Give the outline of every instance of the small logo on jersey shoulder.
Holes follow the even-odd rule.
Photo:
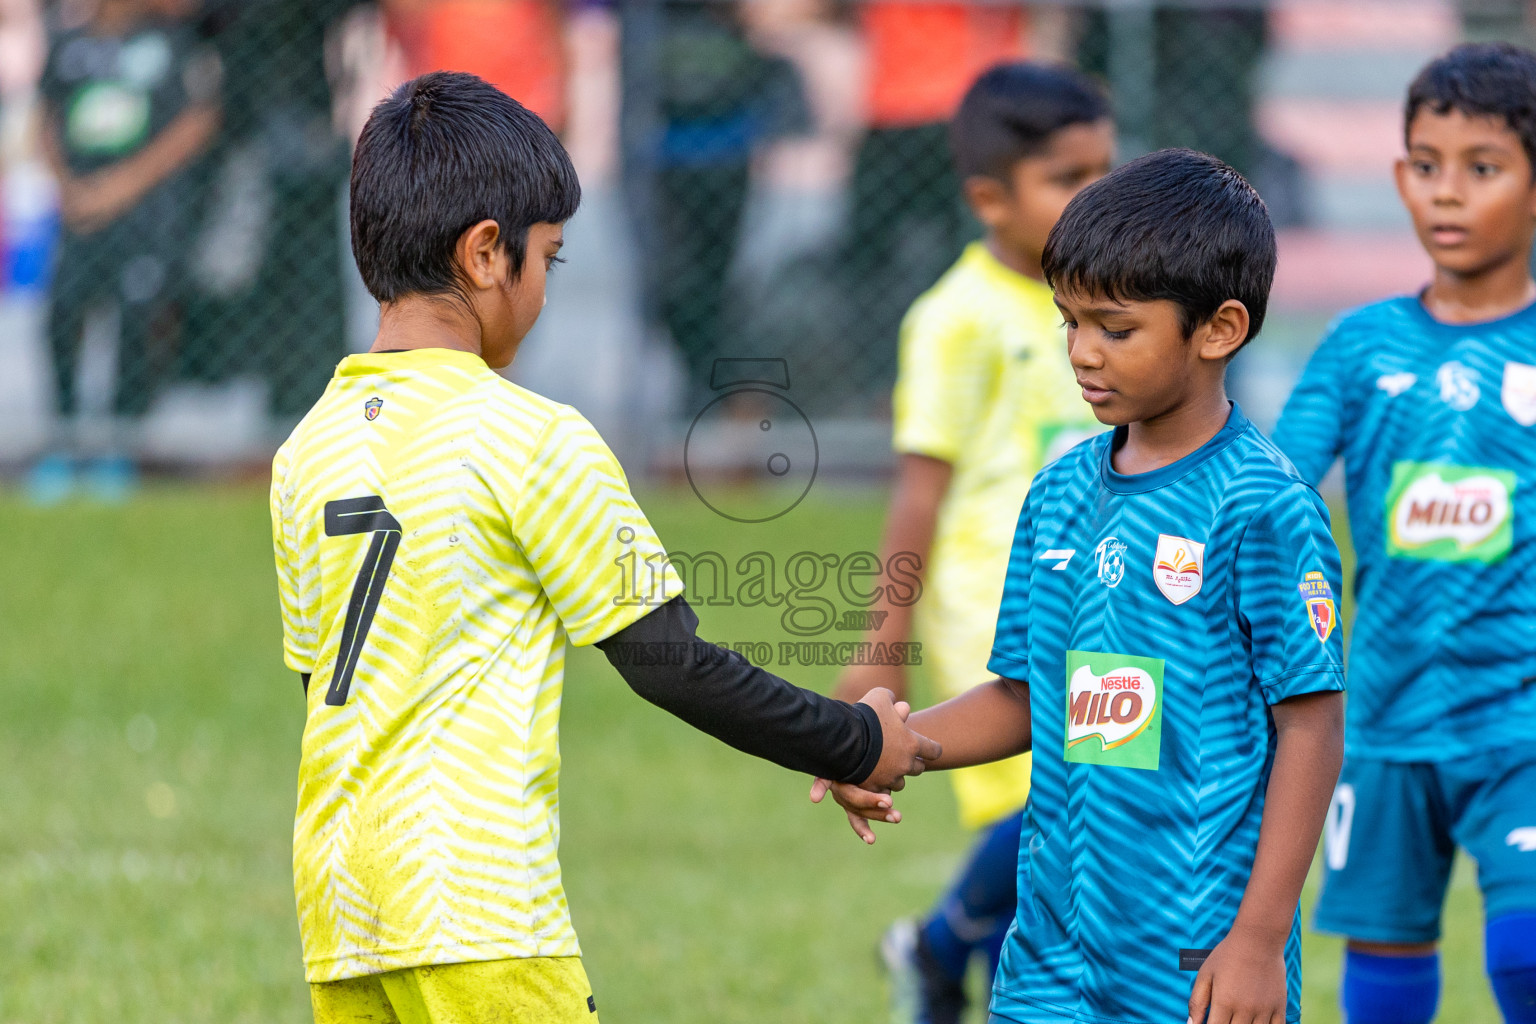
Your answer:
[[[376,396],[370,398],[364,403],[365,409],[364,415],[366,420],[373,421],[377,419],[383,404],[383,400]]]
[[[1125,555],[1129,547],[1114,536],[1103,538],[1094,550],[1097,561],[1097,577],[1100,583],[1110,588],[1117,587],[1125,575]]]
[[[1505,841],[1508,846],[1516,847],[1519,852],[1536,852],[1536,827],[1530,826],[1523,826],[1516,828],[1509,832]]]
[[[1159,535],[1153,568],[1154,580],[1159,591],[1174,605],[1181,605],[1199,593],[1203,579],[1203,558],[1205,545],[1182,537],[1171,535]]]
[[[1164,660],[1120,654],[1069,650],[1066,658],[1067,690],[1064,760],[1069,762],[1155,770],[1159,768]]]
[[[1400,372],[1382,375],[1376,379],[1376,387],[1390,397],[1395,398],[1409,390],[1417,381],[1417,375],[1409,372]]]
[[[1522,426],[1528,427],[1536,425],[1536,366],[1512,362],[1505,363],[1501,394],[1503,406],[1512,418]]]
[[[1320,642],[1327,642],[1337,624],[1337,611],[1331,586],[1321,571],[1309,571],[1297,587],[1307,610],[1309,623]]]
[[[1441,400],[1455,410],[1465,412],[1474,407],[1480,398],[1479,376],[1476,371],[1457,361],[1451,361],[1441,365],[1436,375],[1436,382],[1439,388]]]
[[[1049,549],[1039,556],[1039,560],[1056,562],[1050,567],[1054,571],[1064,571],[1076,553],[1075,549]]]

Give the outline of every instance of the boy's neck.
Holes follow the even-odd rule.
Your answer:
[[[1512,259],[1475,275],[1460,275],[1437,266],[1433,280],[1420,296],[1423,306],[1434,319],[1447,324],[1465,324],[1493,321],[1515,313],[1536,301],[1536,281],[1531,278],[1528,253],[1522,259]]]
[[[1040,255],[1024,252],[1012,247],[1006,246],[1000,241],[994,232],[989,231],[985,236],[983,242],[989,253],[1000,263],[1012,270],[1037,282],[1044,283],[1044,277]]]
[[[1125,443],[1112,454],[1111,464],[1115,471],[1128,475],[1150,472],[1171,464],[1195,452],[1214,437],[1228,422],[1232,406],[1226,395],[1223,381],[1218,381],[1216,387],[1195,400],[1182,404],[1148,419],[1129,423]]]
[[[377,352],[437,348],[469,352],[478,356],[482,355],[479,323],[449,301],[419,295],[410,295],[382,306],[378,331],[369,352]]]

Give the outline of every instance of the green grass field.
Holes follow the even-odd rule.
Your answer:
[[[0,965],[0,1024],[166,1024],[306,1021],[309,1017],[292,902],[289,843],[302,708],[298,679],[282,668],[264,489],[156,488],[123,509],[74,505],[40,512],[0,493],[0,852],[0,917],[8,941]],[[885,989],[872,947],[889,919],[927,907],[966,850],[947,785],[939,776],[916,781],[902,797],[906,821],[866,849],[831,809],[806,802],[807,781],[719,746],[634,697],[601,658],[581,650],[570,661],[562,732],[563,860],[572,907],[603,1016],[611,1024],[883,1022]],[[715,517],[687,491],[642,493],[642,501],[668,546],[736,556],[763,549],[783,560],[802,549],[844,555],[876,545],[883,494],[821,487],[794,512],[768,524],[747,527]],[[1470,1024],[1498,1020],[1481,972],[1480,909],[1471,870],[1462,864],[1450,897],[1443,1023]],[[1314,1022],[1337,1020],[1338,943],[1307,935],[1305,1016]],[[776,610],[735,607],[701,608],[705,635],[723,641],[781,640]],[[835,670],[781,668],[798,682],[825,688]]]

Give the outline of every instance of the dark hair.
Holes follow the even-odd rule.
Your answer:
[[[1404,116],[1405,144],[1415,115],[1424,107],[1437,114],[1445,114],[1453,109],[1469,116],[1487,116],[1499,118],[1518,135],[1532,168],[1536,174],[1536,53],[1508,43],[1462,43],[1423,68],[1409,87]]]
[[[1181,325],[1187,338],[1228,299],[1243,302],[1251,321],[1245,343],[1260,333],[1277,259],[1275,232],[1263,200],[1235,169],[1211,156],[1186,149],[1164,149],[1131,161],[1081,191],[1071,201],[1049,235],[1042,260],[1046,280],[1052,285],[1128,301],[1170,300],[1179,306]]]
[[[453,294],[461,290],[453,250],[464,230],[485,219],[495,220],[516,275],[526,255],[528,229],[536,223],[568,221],[580,203],[580,186],[569,156],[553,132],[538,116],[484,80],[467,73],[433,72],[403,84],[372,110],[359,138],[352,164],[350,210],[353,251],[364,282],[375,299],[387,303],[408,294]]]
[[[981,175],[1007,182],[1014,165],[1021,159],[1042,153],[1055,133],[1074,124],[1095,122],[1109,117],[1112,111],[1105,95],[1091,79],[1066,66],[1027,62],[1012,62],[993,66],[976,79],[964,96],[949,128],[950,145],[957,172],[962,178]]]

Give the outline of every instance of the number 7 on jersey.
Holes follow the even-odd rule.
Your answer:
[[[337,706],[345,705],[361,650],[373,621],[385,584],[402,536],[402,526],[387,509],[381,497],[373,495],[359,497],[329,501],[324,508],[324,529],[327,536],[346,536],[371,533],[372,537],[352,590],[331,683],[325,698],[325,704]]]

